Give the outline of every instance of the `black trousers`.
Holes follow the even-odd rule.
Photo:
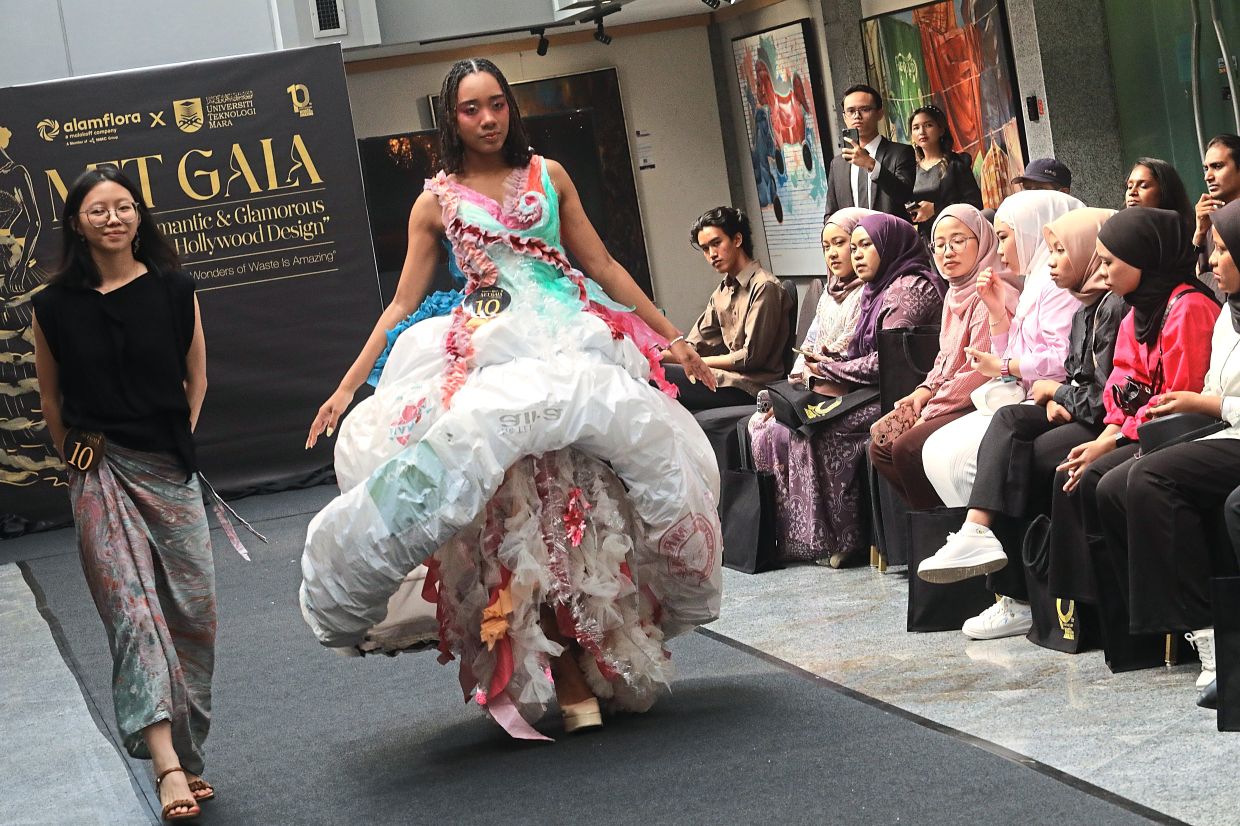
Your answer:
[[[1218,522],[1219,511],[1240,482],[1240,440],[1223,438],[1177,444],[1120,466],[1105,475],[1097,487],[1098,512],[1106,542],[1097,550],[1114,577],[1119,596],[1127,609],[1130,633],[1161,633],[1193,630],[1213,626],[1209,587],[1210,576],[1231,574],[1235,561]]]
[[[1045,408],[1035,405],[1018,404],[1004,407],[995,413],[979,448],[976,477],[968,507],[988,511],[995,519],[993,528],[1002,543],[1010,564],[989,576],[987,585],[993,592],[1022,600],[1027,599],[1027,588],[1021,555],[1024,533],[1029,520],[1037,514],[1050,512],[1055,470],[1072,448],[1095,437],[1096,430],[1078,423],[1054,424],[1047,420]]]
[[[1092,604],[1099,604],[1099,588],[1094,570],[1092,545],[1095,549],[1104,542],[1097,506],[1096,490],[1104,475],[1136,455],[1138,447],[1135,443],[1116,448],[1088,466],[1076,487],[1069,493],[1062,491],[1067,479],[1067,472],[1055,472],[1052,494],[1048,581],[1050,595]]]
[[[664,364],[667,379],[678,387],[679,391],[678,401],[690,411],[697,411],[756,403],[756,397],[745,391],[735,387],[719,387],[714,392],[699,383],[690,383],[682,366],[675,364]]]

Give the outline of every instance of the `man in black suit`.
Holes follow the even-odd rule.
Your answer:
[[[905,204],[912,201],[912,190],[916,175],[916,162],[912,146],[891,141],[879,134],[878,125],[884,116],[883,101],[879,92],[868,85],[858,84],[846,90],[842,105],[846,127],[858,129],[859,140],[846,140],[847,146],[831,161],[828,191],[828,215],[843,207],[855,206],[869,208],[909,220]]]

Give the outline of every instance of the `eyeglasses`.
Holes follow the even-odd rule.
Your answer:
[[[868,114],[876,110],[878,108],[872,105],[866,105],[868,106],[853,107],[844,109],[844,114],[850,117],[861,115]]]
[[[933,249],[936,254],[942,254],[949,248],[954,251],[958,251],[964,248],[971,242],[977,242],[977,237],[962,235],[955,235],[945,239],[936,239],[933,243]]]
[[[110,216],[114,215],[121,223],[128,224],[133,223],[137,217],[137,206],[134,202],[121,203],[113,208],[97,205],[81,213],[85,215],[90,225],[96,228],[102,228],[109,222]]]

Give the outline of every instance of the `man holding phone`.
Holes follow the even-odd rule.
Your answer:
[[[828,215],[847,206],[864,207],[910,220],[905,205],[912,201],[912,189],[916,174],[916,162],[912,146],[888,140],[879,133],[878,126],[885,115],[881,93],[866,84],[857,84],[846,90],[842,105],[845,127],[841,134],[841,152],[830,163],[828,194]]]

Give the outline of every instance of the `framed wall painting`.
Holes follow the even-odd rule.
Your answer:
[[[805,19],[733,39],[732,44],[749,147],[752,171],[760,205],[760,221],[752,221],[754,231],[764,232],[769,260],[764,264],[778,277],[825,275],[826,269],[821,250],[821,231],[827,204],[827,161],[818,112],[824,111],[812,23]]]
[[[957,151],[968,153],[982,190],[985,207],[994,208],[1015,189],[1009,181],[1023,171],[1027,155],[1008,26],[1002,0],[937,0],[924,4],[863,19],[861,23],[868,80],[885,97],[887,118],[886,134],[894,140],[909,143],[909,116],[918,107],[933,103],[946,113]]]

